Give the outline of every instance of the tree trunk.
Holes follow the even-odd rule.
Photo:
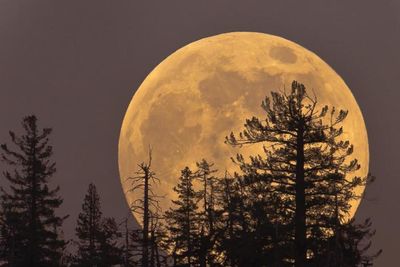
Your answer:
[[[144,187],[144,204],[143,225],[143,236],[142,257],[142,267],[148,267],[149,265],[148,252],[148,240],[149,234],[148,236],[149,228],[149,170],[147,169],[145,170]]]
[[[30,234],[30,247],[28,252],[29,258],[29,264],[33,267],[40,263],[37,261],[37,250],[38,242],[37,244],[38,239],[37,234],[37,222],[38,218],[37,211],[37,198],[38,190],[37,186],[36,167],[37,162],[36,157],[36,143],[33,141],[31,141],[30,144],[32,151],[32,157],[30,160],[32,171],[30,179],[31,179],[31,203]],[[34,140],[36,140],[36,135],[34,132]]]
[[[307,251],[306,236],[306,218],[305,195],[305,185],[304,162],[304,124],[300,123],[297,133],[296,156],[296,183],[295,187],[296,193],[295,199],[296,203],[295,216],[295,246],[296,250],[295,255],[295,267],[306,267],[306,255]]]

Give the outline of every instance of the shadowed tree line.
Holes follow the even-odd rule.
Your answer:
[[[101,210],[99,195],[94,184],[90,184],[77,220],[76,229],[76,240],[64,240],[62,228],[63,221],[69,216],[61,216],[57,214],[57,209],[61,206],[63,201],[59,194],[60,187],[51,188],[49,183],[56,173],[56,165],[52,160],[53,148],[50,144],[49,138],[52,130],[48,128],[40,129],[35,116],[27,116],[22,121],[23,134],[19,135],[11,131],[9,133],[11,140],[10,144],[2,144],[0,148],[2,161],[9,167],[4,171],[4,177],[8,183],[8,188],[1,188],[0,209],[0,266],[19,267],[73,266],[80,267],[138,266],[132,259],[134,246],[129,242],[138,240],[138,234],[127,226],[116,222],[115,218],[103,217]],[[126,239],[122,238],[125,233]],[[71,248],[72,252],[66,249]]]
[[[3,173],[10,186],[1,189],[0,248],[0,266],[78,266],[98,267],[103,266],[182,267],[186,266],[237,267],[265,266],[270,267],[343,267],[372,266],[373,261],[382,251],[370,254],[371,239],[375,233],[369,219],[361,223],[349,220],[350,202],[361,199],[355,189],[372,181],[372,177],[358,177],[353,174],[361,167],[356,159],[352,158],[353,146],[343,138],[342,124],[348,113],[331,107],[318,105],[317,99],[308,94],[304,85],[294,81],[290,92],[274,92],[262,102],[265,117],[261,119],[254,117],[246,120],[242,132],[232,133],[226,137],[226,144],[234,147],[251,146],[264,147],[264,152],[247,158],[238,153],[232,160],[240,167],[240,172],[231,174],[226,171],[222,176],[211,161],[201,159],[194,168],[184,167],[176,185],[173,189],[177,196],[169,210],[162,212],[158,202],[164,200],[152,190],[156,184],[161,183],[152,167],[151,149],[147,161],[137,165],[137,171],[127,180],[131,182],[131,190],[142,196],[130,203],[132,211],[139,215],[141,227],[136,229],[129,228],[127,219],[121,222],[102,214],[99,195],[94,184],[90,184],[76,224],[76,238],[72,240],[63,240],[62,223],[68,217],[58,215],[57,210],[62,203],[58,187],[52,188],[49,184],[56,171],[55,164],[51,159],[53,150],[49,142],[50,128],[39,129],[36,116],[28,116],[22,120],[23,134],[18,135],[10,131],[11,145],[1,144],[1,157],[8,167]]]
[[[226,174],[222,177],[216,177],[217,171],[213,164],[203,159],[197,163],[197,169],[183,168],[177,184],[173,189],[179,198],[172,201],[172,207],[162,215],[164,224],[158,227],[159,241],[154,245],[165,251],[166,262],[164,266],[266,266],[297,267],[312,266],[329,267],[372,266],[373,260],[382,252],[368,253],[374,233],[369,219],[361,223],[348,219],[350,214],[350,203],[361,199],[356,189],[373,181],[372,177],[358,177],[353,174],[361,168],[357,160],[352,158],[353,148],[349,141],[343,139],[343,122],[349,112],[318,104],[317,98],[308,94],[304,85],[294,81],[290,92],[274,92],[261,103],[266,116],[262,119],[254,117],[246,120],[243,131],[226,137],[226,144],[237,147],[248,146],[261,146],[265,151],[258,155],[251,155],[248,159],[240,154],[231,159],[240,167],[240,173]],[[146,171],[152,175],[144,175],[140,180],[133,180],[132,189],[136,190],[137,182],[144,184],[156,175],[150,170]],[[143,262],[149,263],[149,245],[144,244],[141,255]],[[146,208],[146,196],[150,191],[142,186],[143,198],[138,201]],[[143,215],[143,224],[152,217],[151,207],[147,205],[148,213]],[[142,237],[148,235],[148,227],[143,227]],[[149,200],[155,200],[154,194]]]

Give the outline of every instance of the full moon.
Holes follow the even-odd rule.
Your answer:
[[[123,121],[119,142],[119,169],[122,186],[129,204],[141,196],[140,192],[130,192],[131,184],[126,178],[134,176],[139,163],[148,161],[149,146],[152,147],[152,167],[160,181],[154,188],[155,193],[164,197],[160,203],[163,211],[167,211],[176,195],[173,190],[180,175],[180,170],[187,166],[194,168],[196,161],[203,159],[213,163],[222,175],[226,170],[232,173],[239,168],[229,159],[239,152],[246,156],[262,152],[262,144],[235,148],[224,143],[225,138],[232,130],[235,134],[241,131],[246,118],[256,117],[266,118],[260,104],[273,91],[289,89],[293,80],[303,83],[310,94],[315,94],[320,106],[326,105],[350,111],[343,125],[343,139],[348,140],[354,145],[354,152],[351,157],[359,161],[361,168],[350,175],[364,177],[368,174],[369,154],[367,132],[361,111],[351,91],[338,74],[326,63],[314,53],[295,43],[279,37],[262,33],[246,32],[233,32],[205,38],[189,44],[173,53],[158,65],[146,78],[133,96]],[[360,202],[354,200],[349,217],[353,216]],[[365,187],[358,187],[356,193],[361,195]]]

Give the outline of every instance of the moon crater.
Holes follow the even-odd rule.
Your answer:
[[[280,61],[283,63],[289,64],[293,64],[297,61],[297,57],[293,50],[287,47],[283,46],[275,46],[277,47],[272,47],[269,54],[272,58]]]

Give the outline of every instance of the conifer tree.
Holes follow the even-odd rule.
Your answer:
[[[135,257],[140,254],[136,254],[138,251],[137,245],[139,240],[137,236],[138,235],[135,235],[133,230],[131,230],[128,226],[128,218],[126,217],[121,224],[123,225],[122,237],[123,237],[124,244],[122,249],[123,257],[123,266],[126,267],[130,267],[137,266],[137,262],[135,259]]]
[[[114,266],[123,262],[122,258],[123,256],[123,252],[122,248],[119,244],[119,240],[122,236],[120,232],[117,224],[114,218],[110,217],[107,217],[102,220],[102,226],[100,238],[100,248],[102,260],[101,266]]]
[[[17,208],[8,199],[7,195],[3,195],[1,199],[2,201],[1,206],[0,233],[1,237],[0,242],[0,257],[1,261],[0,266],[18,266],[19,257],[23,252],[22,240],[25,238],[21,235],[24,234],[21,227],[23,224]]]
[[[278,222],[275,210],[279,208],[276,204],[277,202],[270,186],[266,186],[258,177],[249,175],[243,176],[236,175],[232,178],[226,177],[220,180],[220,192],[218,197],[221,208],[220,214],[222,214],[217,232],[217,248],[221,256],[224,255],[223,266],[274,266],[273,264],[277,262],[275,250],[280,248],[280,244],[276,243],[275,227]]]
[[[165,254],[167,247],[166,240],[167,242],[167,236],[166,232],[165,227],[161,221],[161,217],[157,215],[155,216],[151,216],[150,231],[150,267],[155,267],[168,266],[167,261],[168,256]]]
[[[240,146],[248,144],[264,144],[265,155],[250,156],[250,162],[246,162],[243,156],[239,154],[236,159],[245,173],[252,172],[264,179],[264,183],[272,185],[282,201],[281,205],[285,206],[290,220],[284,223],[293,225],[292,238],[293,248],[293,258],[296,267],[306,267],[312,259],[313,252],[310,253],[310,243],[315,233],[318,240],[322,237],[318,235],[328,235],[332,233],[334,225],[332,218],[335,218],[335,205],[339,206],[339,217],[344,218],[350,209],[349,202],[360,197],[354,194],[355,188],[365,183],[366,179],[358,177],[350,177],[351,173],[359,169],[359,165],[356,159],[350,161],[348,157],[353,153],[353,147],[348,141],[342,140],[343,129],[341,125],[347,115],[347,111],[341,110],[337,113],[334,107],[329,111],[327,105],[318,110],[317,99],[308,95],[304,86],[294,80],[290,94],[273,92],[271,98],[267,97],[262,104],[267,119],[261,120],[255,117],[246,121],[245,130],[236,136],[232,133],[225,141],[234,146]]]
[[[371,220],[367,219],[361,223],[356,223],[354,219],[339,225],[334,235],[331,236],[325,240],[326,244],[323,248],[324,249],[323,253],[319,253],[317,257],[314,259],[313,266],[340,267],[348,267],[361,266],[365,262],[369,262],[372,264],[373,260],[379,256],[382,252],[382,249],[371,255],[369,251],[371,244],[371,238],[375,235],[375,231],[371,229],[372,224]]]
[[[78,216],[76,230],[76,234],[78,238],[78,253],[75,260],[74,266],[85,267],[108,267],[117,264],[122,263],[122,250],[117,243],[117,240],[120,236],[116,222],[113,218],[103,218],[101,208],[99,196],[95,185],[91,183],[85,196],[81,212]]]
[[[226,266],[238,266],[238,261],[236,256],[239,255],[236,250],[238,246],[234,244],[237,231],[237,224],[238,210],[235,199],[237,191],[236,191],[234,179],[229,177],[227,172],[225,172],[225,177],[219,180],[219,184],[220,190],[217,196],[217,203],[221,208],[222,212],[219,226],[217,230],[217,237],[216,248],[219,254],[224,255],[222,259],[222,263]]]
[[[126,266],[139,266],[141,265],[142,257],[142,236],[141,238],[142,233],[142,229],[131,229],[133,230],[128,230],[127,234],[128,234],[126,241],[125,240],[126,244],[127,251],[126,249],[127,256],[126,260],[127,264]]]
[[[50,128],[40,129],[37,124],[37,118],[33,115],[24,118],[22,122],[24,133],[20,136],[10,130],[12,147],[6,144],[1,144],[1,157],[11,170],[4,171],[4,175],[10,186],[9,190],[2,189],[2,200],[1,228],[3,253],[1,257],[6,266],[59,266],[66,243],[60,237],[58,230],[66,217],[60,217],[56,215],[56,209],[60,207],[63,201],[58,195],[59,187],[51,188],[49,183],[56,171],[55,164],[52,159],[53,149],[49,142],[49,137],[52,131]]]
[[[237,175],[234,178],[228,177],[226,172],[224,179],[223,177],[219,182],[221,190],[220,190],[217,198],[218,204],[221,209],[221,213],[220,224],[218,225],[217,232],[216,248],[219,254],[224,256],[222,260],[222,266],[244,266],[251,257],[245,256],[247,248],[246,241],[249,236],[248,234],[249,230],[248,224],[249,222],[248,211],[245,206],[245,198],[242,185],[238,180]]]
[[[199,198],[198,193],[194,190],[193,185],[195,178],[191,170],[186,166],[181,172],[178,184],[174,187],[174,191],[178,194],[178,200],[172,200],[174,207],[167,211],[166,215],[168,235],[170,239],[172,255],[174,262],[174,266],[198,266],[198,237],[200,232],[199,227],[198,208],[197,203]]]
[[[217,221],[216,201],[217,187],[217,179],[213,174],[218,171],[212,168],[214,164],[209,163],[204,159],[197,163],[197,170],[195,173],[196,178],[200,183],[202,189],[198,192],[198,196],[202,205],[198,212],[199,218],[200,235],[199,242],[199,261],[200,266],[214,266],[213,254],[214,250],[215,229]]]
[[[100,250],[100,241],[102,229],[102,214],[100,204],[100,199],[95,185],[91,183],[88,188],[87,194],[85,196],[84,201],[82,205],[82,210],[78,217],[76,229],[76,235],[78,239],[78,251],[77,266],[95,266],[99,264],[101,259]]]

